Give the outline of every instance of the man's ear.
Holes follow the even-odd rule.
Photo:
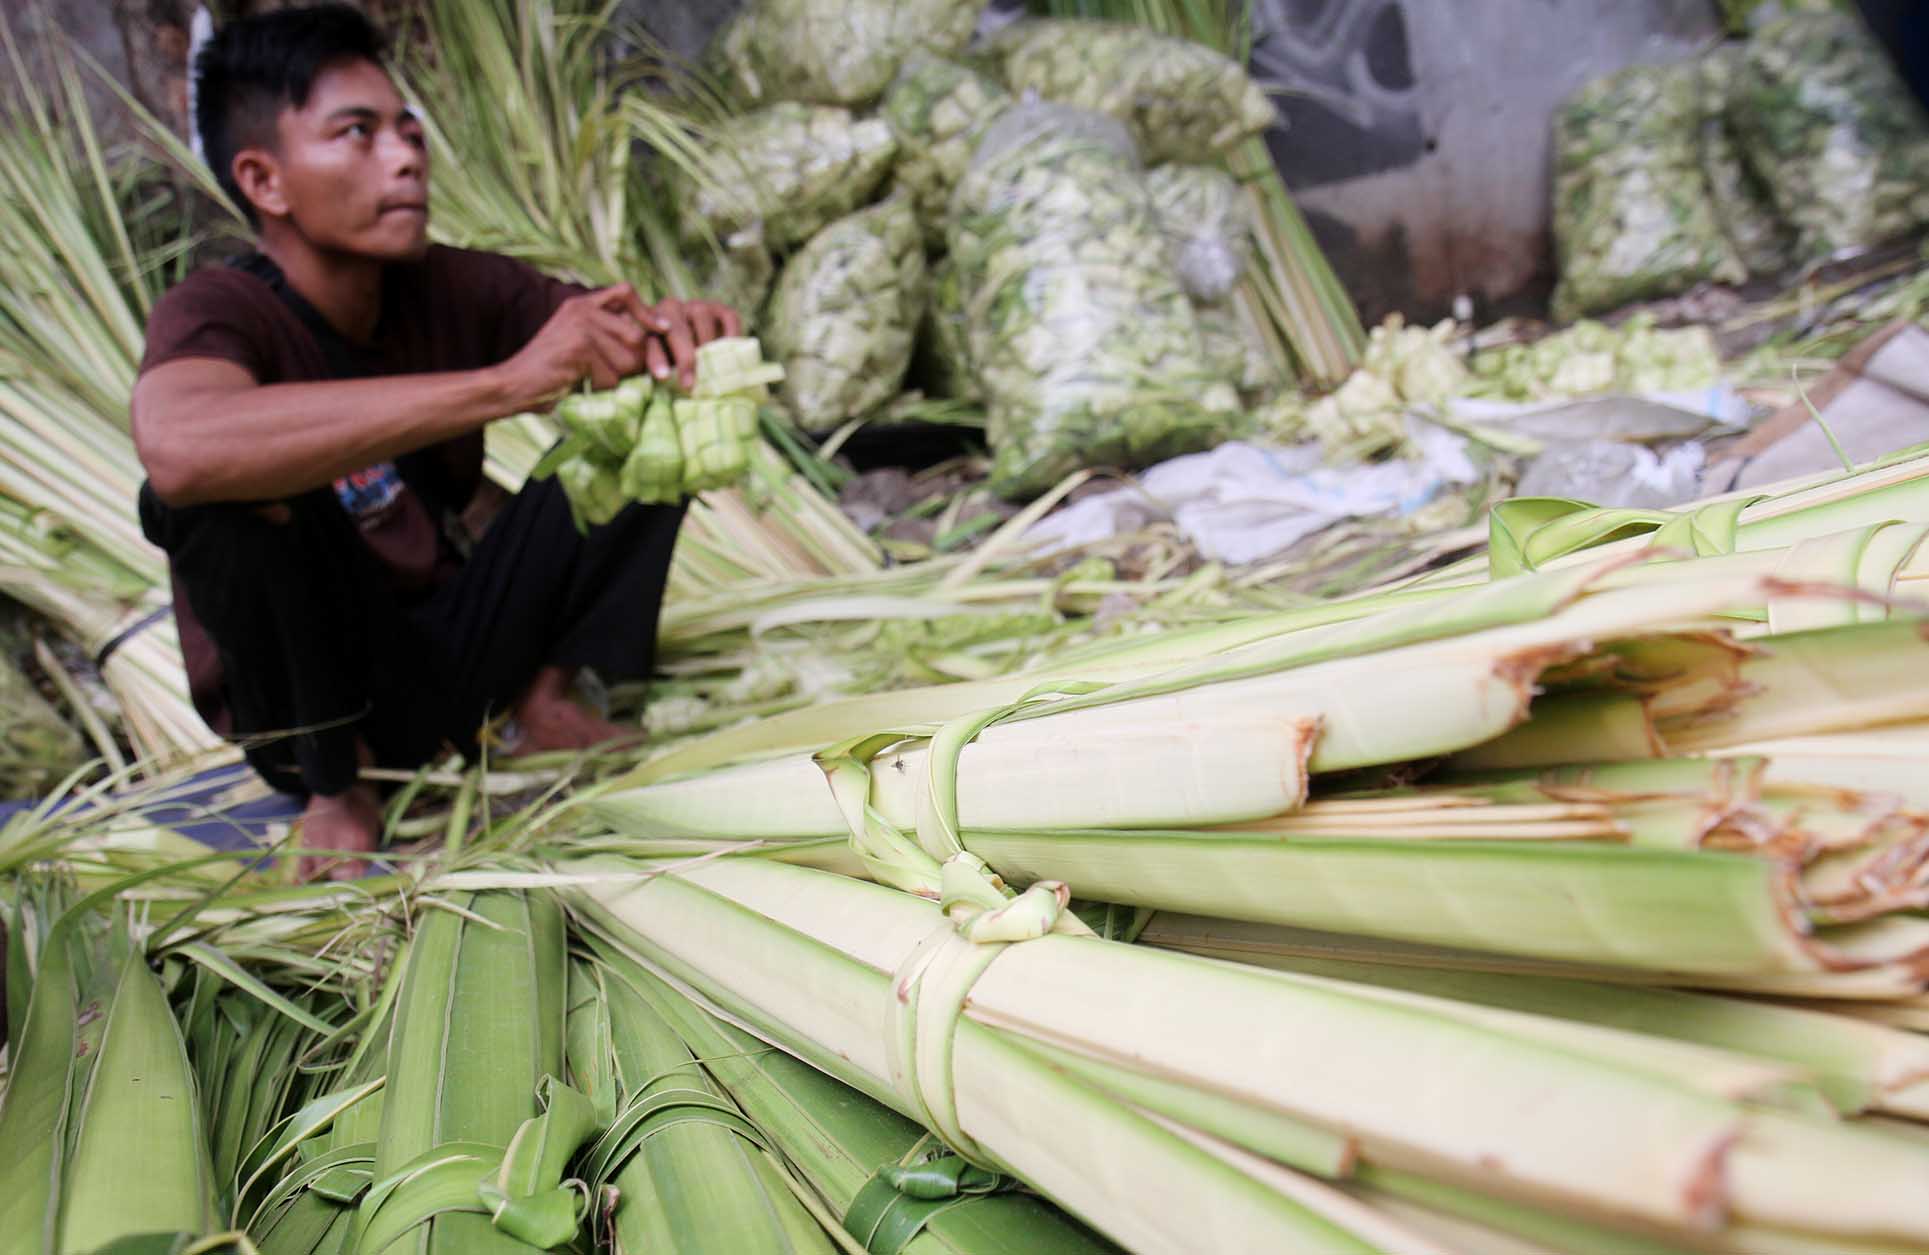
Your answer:
[[[287,216],[289,209],[282,181],[280,164],[274,153],[264,148],[249,147],[237,152],[233,161],[232,172],[236,186],[261,216],[280,218]]]

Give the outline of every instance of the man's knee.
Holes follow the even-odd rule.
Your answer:
[[[343,543],[340,531],[307,500],[297,500],[256,504],[240,503],[199,506],[173,512],[166,535],[160,541],[178,568],[219,578],[258,575],[292,562],[307,563],[315,556]]]
[[[239,504],[194,508],[173,521],[167,547],[174,575],[188,602],[224,651],[244,648],[242,637],[307,635],[347,616],[358,617],[374,610],[371,600],[380,587],[360,569],[355,548],[361,543],[344,517],[330,517],[304,498],[267,505]],[[339,508],[323,502],[339,516]]]

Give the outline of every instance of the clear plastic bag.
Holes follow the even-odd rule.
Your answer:
[[[1167,260],[1129,134],[1109,117],[1063,106],[1032,102],[1009,109],[990,127],[955,194],[949,239],[965,312],[971,368],[987,399],[993,490],[1009,497],[1036,495],[1076,468],[1094,465],[1136,467],[1216,444],[1236,421],[1237,394],[1206,365],[1197,319]]]
[[[1700,62],[1703,105],[1701,128],[1701,159],[1715,217],[1749,274],[1774,275],[1788,268],[1794,260],[1795,235],[1778,213],[1770,190],[1746,163],[1729,116],[1735,81],[1746,53],[1741,43],[1727,43],[1706,54]]]
[[[1590,83],[1565,104],[1557,117],[1554,230],[1560,277],[1552,305],[1557,318],[1564,320],[1641,300],[1680,293],[1702,281],[1741,282],[1747,273],[1715,216],[1701,163],[1700,126],[1703,113],[1700,70],[1693,62],[1667,66],[1638,66]]]
[[[1772,194],[1782,216],[1797,229],[1799,256],[1810,261],[1863,249],[1903,235],[1929,219],[1929,129],[1918,106],[1856,16],[1842,13],[1801,13],[1761,28],[1749,41],[1733,90],[1729,117],[1747,160]]]
[[[867,202],[888,172],[897,147],[888,127],[879,119],[860,119],[840,107],[783,102],[730,119],[711,133],[699,171],[677,171],[671,179],[674,199],[685,238],[701,239],[705,226],[720,241],[761,225],[765,245],[781,253]]]
[[[728,88],[747,103],[787,100],[854,106],[873,102],[890,84],[906,58],[920,51],[947,57],[962,50],[974,31],[985,0],[750,0],[713,40],[709,60]]]
[[[1269,99],[1239,64],[1207,47],[1131,24],[1073,19],[1042,19],[1017,22],[996,35],[980,56],[997,67],[1006,85],[1016,93],[1032,92],[1045,99],[1105,113],[1128,125],[1146,161],[1194,161],[1267,129],[1278,116]]]
[[[1686,442],[1660,455],[1644,446],[1607,440],[1552,444],[1528,465],[1516,490],[1518,495],[1577,498],[1605,507],[1668,508],[1694,500],[1701,492],[1700,479],[1705,461],[1705,448],[1697,442]]]
[[[993,79],[962,64],[919,54],[907,62],[885,97],[880,112],[898,144],[895,179],[910,194],[928,245],[941,245],[952,191],[968,166],[982,129],[1013,100],[1010,94]]]
[[[1150,169],[1145,180],[1174,265],[1187,294],[1199,303],[1222,301],[1236,286],[1250,262],[1253,243],[1246,195],[1228,172],[1209,166],[1169,164]]]
[[[983,392],[971,370],[962,286],[957,268],[948,255],[932,263],[924,321],[920,326],[916,365],[926,389],[935,396],[968,401],[982,401]]]
[[[701,243],[694,248],[695,291],[706,299],[728,304],[745,318],[746,327],[754,330],[762,307],[776,276],[776,263],[764,243],[760,225],[739,231],[717,242],[714,248]]]
[[[1195,313],[1200,329],[1203,354],[1213,375],[1232,384],[1242,396],[1265,394],[1284,384],[1276,362],[1236,308],[1229,305],[1195,305]]]
[[[782,397],[802,426],[813,432],[830,430],[846,419],[867,413],[896,395],[908,365],[924,300],[926,274],[919,228],[907,197],[895,197],[826,226],[786,263],[763,319],[763,337],[785,369]]]

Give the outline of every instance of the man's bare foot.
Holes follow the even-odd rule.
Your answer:
[[[335,850],[351,856],[374,852],[381,827],[381,810],[372,787],[358,784],[342,794],[330,797],[312,796],[298,822],[296,843],[307,850]],[[349,880],[363,875],[367,863],[359,857],[343,858],[311,853],[300,857],[297,876],[303,881],[324,877],[335,880]]]
[[[640,728],[618,725],[588,710],[569,695],[574,678],[573,669],[547,665],[539,671],[512,711],[523,734],[514,749],[521,752],[570,751],[641,743],[644,737]]]

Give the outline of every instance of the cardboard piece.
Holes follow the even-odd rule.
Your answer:
[[[1898,450],[1929,441],[1929,331],[1905,319],[1891,324],[1845,355],[1829,374],[1806,388],[1807,403],[1799,398],[1754,428],[1750,434],[1721,452],[1709,468],[1702,487],[1708,493],[1764,486],[1798,477],[1841,469],[1841,462],[1809,406],[1820,413],[1850,459],[1858,466]]]

